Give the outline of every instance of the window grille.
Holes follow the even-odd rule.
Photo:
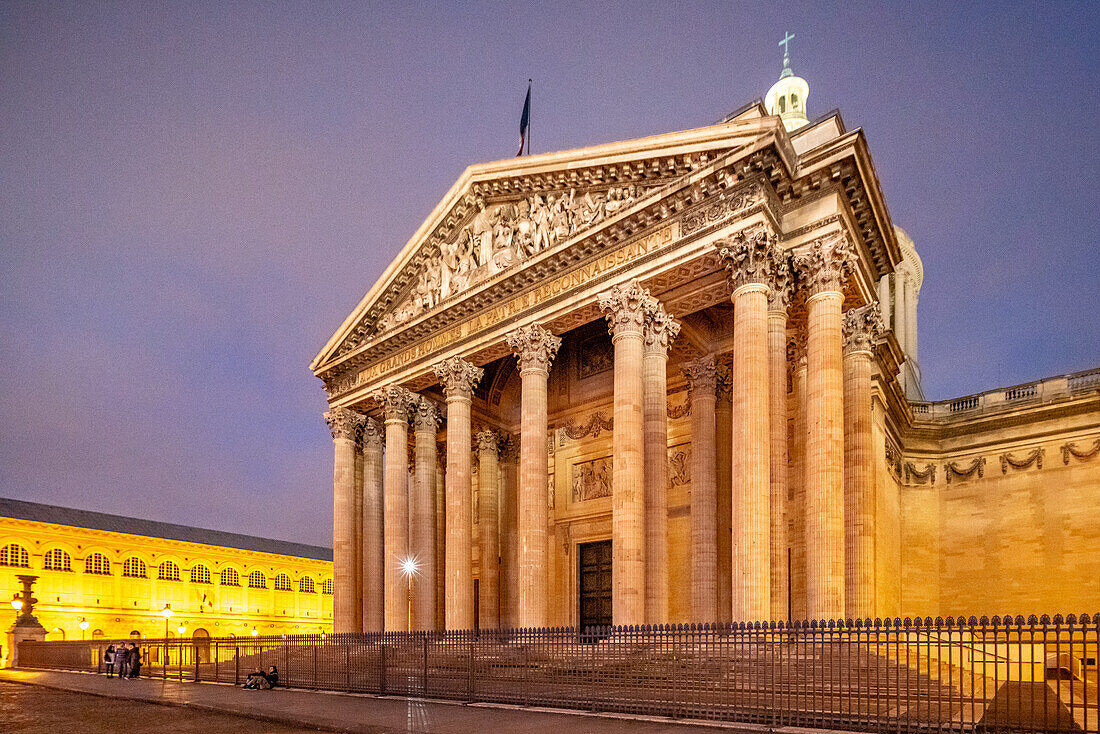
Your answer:
[[[291,581],[290,577],[285,574],[279,573],[274,580],[274,586],[275,590],[286,591],[292,591]]]
[[[266,579],[264,575],[261,571],[256,570],[250,573],[248,579],[248,584],[249,588],[263,589],[266,588]]]
[[[209,584],[212,583],[210,570],[205,565],[195,565],[190,572],[190,579],[191,583]]]
[[[159,568],[158,578],[161,580],[180,581],[180,568],[174,561],[164,561]]]
[[[322,593],[328,595],[333,595],[333,579],[325,579],[322,583]]]
[[[235,569],[227,568],[220,573],[220,581],[221,585],[232,586],[241,586],[239,575]]]
[[[72,571],[71,558],[68,553],[60,549],[52,549],[45,554],[43,567],[45,570],[66,571]]]
[[[29,555],[26,549],[16,544],[10,544],[0,549],[0,566],[5,566],[29,568]]]
[[[110,563],[107,557],[99,553],[93,553],[87,557],[85,563],[85,573],[97,575],[111,575]]]
[[[123,571],[123,576],[134,578],[147,578],[147,568],[145,562],[136,557],[132,557],[125,560]]]
[[[315,584],[313,579],[308,577],[303,577],[299,582],[299,591],[302,593],[316,593]]]

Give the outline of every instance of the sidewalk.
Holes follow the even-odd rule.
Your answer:
[[[747,725],[731,726],[628,717],[477,704],[469,705],[447,702],[299,690],[247,691],[227,684],[183,682],[155,679],[124,681],[83,673],[7,669],[0,671],[1,681],[29,684],[108,697],[195,708],[307,728],[362,734],[420,733],[427,734],[485,734],[489,732],[523,732],[527,734],[563,734],[570,731],[597,734],[693,734],[778,731],[808,731],[800,729],[771,729]]]

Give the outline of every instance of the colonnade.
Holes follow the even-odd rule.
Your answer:
[[[733,405],[718,402],[720,368],[709,354],[683,364],[690,391],[692,458],[690,508],[691,616],[699,621],[781,619],[788,615],[788,512],[798,513],[791,525],[804,552],[798,562],[806,587],[806,614],[811,617],[869,616],[874,606],[874,494],[871,435],[872,343],[883,327],[874,305],[842,312],[845,287],[854,259],[844,236],[820,239],[792,254],[782,249],[772,231],[762,226],[740,232],[718,246],[728,273],[734,312],[732,363],[727,382]],[[446,464],[442,483],[438,474],[435,437],[441,420],[436,402],[394,385],[375,394],[384,414],[384,432],[375,421],[339,407],[325,414],[335,443],[334,498],[335,630],[469,629],[474,627],[472,453],[476,445],[479,474],[480,578],[477,617],[480,627],[541,627],[549,624],[547,382],[561,339],[536,323],[509,333],[507,343],[519,362],[521,418],[516,464],[502,465],[503,436],[490,428],[473,434],[471,398],[483,370],[455,356],[434,367],[446,397]],[[667,361],[681,326],[647,290],[633,280],[597,296],[613,341],[614,403],[612,502],[612,607],[614,625],[669,622]],[[788,307],[799,288],[805,304],[804,350],[789,347]],[[728,572],[723,567],[719,527],[732,529]],[[411,590],[401,564],[411,557],[418,568]],[[792,476],[798,480],[801,503],[787,502]],[[514,477],[515,497],[501,490],[499,476]],[[407,448],[410,420],[415,434],[411,478]],[[727,445],[730,468],[720,468],[719,438]],[[728,601],[716,583],[720,572],[729,573]],[[788,403],[788,367],[792,372],[793,401]]]

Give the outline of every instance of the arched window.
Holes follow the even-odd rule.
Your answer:
[[[134,640],[141,639],[141,634],[138,630],[133,630],[129,633],[129,637]]]
[[[283,573],[279,573],[275,578],[274,583],[275,590],[286,591],[292,591],[291,580],[289,576]]]
[[[212,583],[210,569],[203,565],[195,565],[190,572],[190,579],[191,583],[209,584]]]
[[[230,586],[240,586],[240,577],[236,570],[232,568],[227,568],[222,570],[220,577],[220,581],[221,585]]]
[[[100,553],[93,553],[86,557],[84,573],[98,575],[111,575],[110,563],[107,557]]]
[[[0,566],[5,566],[29,568],[29,555],[26,549],[19,545],[15,544],[10,544],[0,549]]]
[[[313,579],[308,577],[303,577],[299,582],[299,591],[302,593],[316,593],[315,584]]]
[[[163,580],[180,581],[180,568],[174,561],[166,561],[160,564],[158,575],[158,579]]]
[[[43,567],[45,570],[66,571],[72,571],[70,554],[60,549],[52,549],[45,554]]]
[[[132,557],[124,561],[123,574],[124,577],[139,578],[147,578],[147,568],[145,563],[140,558]]]
[[[104,637],[105,633],[100,629],[94,629],[91,635],[93,639],[100,639]]]
[[[331,595],[333,594],[333,579],[325,579],[322,583],[322,594]]]
[[[780,113],[784,113],[786,110],[786,98],[782,96],[778,98],[778,108]]]
[[[792,93],[791,98],[791,110],[794,111],[798,109],[798,104],[799,102],[797,93]]]
[[[249,574],[248,583],[249,588],[263,589],[266,588],[266,579],[263,573],[259,570],[255,570]]]

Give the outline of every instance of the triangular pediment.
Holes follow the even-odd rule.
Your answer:
[[[776,136],[776,118],[745,116],[711,127],[569,151],[525,157],[473,166],[466,170],[310,366],[318,374],[372,342],[398,332],[459,301],[485,283],[496,280],[529,266],[536,267],[540,256],[580,240],[613,223],[637,206],[648,203],[717,159]]]

